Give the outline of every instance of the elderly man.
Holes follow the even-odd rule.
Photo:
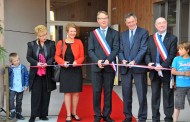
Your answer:
[[[164,120],[168,122],[172,122],[173,121],[172,114],[173,116],[174,104],[174,93],[173,89],[170,89],[170,85],[171,71],[166,70],[162,70],[159,68],[169,68],[171,65],[173,60],[176,55],[177,49],[177,37],[167,32],[167,22],[165,18],[161,17],[159,17],[155,22],[155,26],[157,30],[157,32],[151,36],[149,37],[148,44],[148,49],[145,60],[149,67],[153,65],[157,67],[153,70],[150,70],[150,76],[152,92],[152,118],[153,122],[159,122],[160,120],[160,115],[159,108],[160,110],[161,90],[161,86],[163,86],[163,103],[165,116]]]

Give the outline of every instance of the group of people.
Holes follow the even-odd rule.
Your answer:
[[[109,17],[107,12],[103,11],[99,11],[97,14],[97,21],[100,27],[94,30],[90,34],[88,44],[88,53],[93,63],[97,63],[91,66],[93,95],[94,122],[100,122],[102,118],[107,122],[115,122],[110,116],[112,111],[112,92],[116,70],[116,56],[118,55],[120,62],[124,65],[120,67],[121,81],[122,85],[123,107],[123,111],[125,118],[123,122],[132,122],[132,95],[133,79],[136,87],[139,104],[138,117],[139,122],[145,122],[147,119],[147,72],[149,71],[150,75],[152,94],[151,104],[152,112],[152,122],[160,122],[160,114],[161,88],[163,88],[163,103],[165,116],[164,120],[168,122],[177,121],[180,110],[184,108],[185,95],[187,94],[188,99],[190,103],[189,83],[190,79],[190,60],[189,55],[190,47],[190,43],[184,42],[178,46],[180,56],[176,57],[177,49],[177,37],[167,32],[167,22],[165,18],[161,17],[157,18],[155,22],[155,26],[158,31],[150,37],[148,31],[138,26],[137,25],[137,18],[135,14],[131,13],[127,14],[124,19],[128,29],[120,34],[119,32],[109,27],[108,24]],[[67,38],[63,40],[59,40],[55,47],[55,42],[47,39],[47,30],[45,26],[39,25],[34,29],[37,37],[34,41],[28,42],[27,59],[30,64],[30,70],[29,75],[25,66],[20,63],[18,55],[15,53],[11,53],[9,57],[11,65],[9,69],[10,93],[10,118],[24,119],[25,118],[21,115],[22,109],[21,109],[23,94],[28,88],[31,92],[31,116],[28,122],[35,122],[36,117],[38,117],[42,120],[48,120],[48,109],[50,100],[51,92],[56,89],[56,83],[51,79],[52,75],[52,67],[48,66],[53,64],[54,60],[61,66],[60,79],[60,92],[64,94],[64,100],[67,113],[66,118],[66,122],[71,122],[73,119],[77,121],[82,121],[77,112],[77,107],[79,99],[79,93],[82,92],[82,69],[80,64],[82,64],[84,60],[84,49],[82,41],[75,38],[76,34],[76,24],[70,23],[66,25]],[[170,89],[170,82],[172,74],[176,76],[176,84],[177,88],[174,103],[174,89]],[[103,110],[101,110],[101,94],[104,90],[104,97]],[[132,67],[135,65],[148,65],[150,69],[144,68]],[[16,108],[14,104],[14,98],[16,95]],[[163,69],[172,67],[172,71]]]
[[[80,65],[84,60],[84,48],[81,40],[75,39],[76,33],[76,24],[70,23],[66,25],[67,39],[62,40],[58,41],[57,45],[55,47],[55,42],[47,39],[47,28],[43,25],[39,25],[34,28],[35,33],[37,38],[34,41],[28,42],[27,54],[26,58],[30,64],[30,72],[28,73],[27,67],[20,63],[19,57],[17,53],[10,53],[9,60],[11,64],[8,70],[9,74],[9,102],[10,116],[9,114],[10,119],[16,118],[22,120],[26,119],[21,115],[22,109],[22,105],[23,93],[29,89],[31,92],[31,116],[28,122],[35,122],[36,116],[41,120],[48,121],[48,111],[51,94],[51,90],[52,91],[56,89],[56,82],[52,81],[53,67],[51,66],[55,61],[61,66],[60,77],[60,92],[64,94],[64,100],[66,107],[67,115],[66,122],[70,122],[73,117],[77,122],[81,120],[77,114],[76,111],[79,99],[79,94],[82,90],[82,69]],[[72,112],[70,109],[72,105]],[[15,102],[15,96],[16,98],[16,105]]]

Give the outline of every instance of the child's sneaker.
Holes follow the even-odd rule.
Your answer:
[[[15,117],[16,112],[15,111],[11,111],[9,117],[10,120],[14,119]]]
[[[16,114],[16,118],[22,120],[26,119],[20,114],[22,113],[17,112]]]

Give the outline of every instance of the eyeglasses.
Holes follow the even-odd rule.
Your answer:
[[[46,33],[42,35],[38,35],[39,38],[46,36],[47,36],[47,33]]]
[[[98,20],[107,20],[109,18],[107,17],[105,18],[98,18]]]

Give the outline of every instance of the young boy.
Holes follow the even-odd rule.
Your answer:
[[[179,114],[181,109],[184,109],[185,99],[186,94],[187,96],[187,98],[190,105],[190,59],[189,55],[190,51],[190,43],[188,42],[182,42],[178,47],[178,51],[180,56],[175,57],[172,64],[172,71],[171,71],[173,75],[176,75],[176,83],[175,100],[175,106],[174,113],[173,117],[174,121],[175,122],[178,120]]]
[[[17,119],[23,120],[25,119],[21,114],[22,110],[22,106],[23,92],[28,90],[28,72],[26,67],[22,64],[20,64],[20,60],[18,55],[16,54],[18,53],[10,53],[9,58],[9,60],[11,64],[9,68],[8,67],[9,77],[9,105],[10,115],[10,119],[12,119],[16,116]],[[14,103],[15,101],[14,99],[16,95],[16,108]]]

